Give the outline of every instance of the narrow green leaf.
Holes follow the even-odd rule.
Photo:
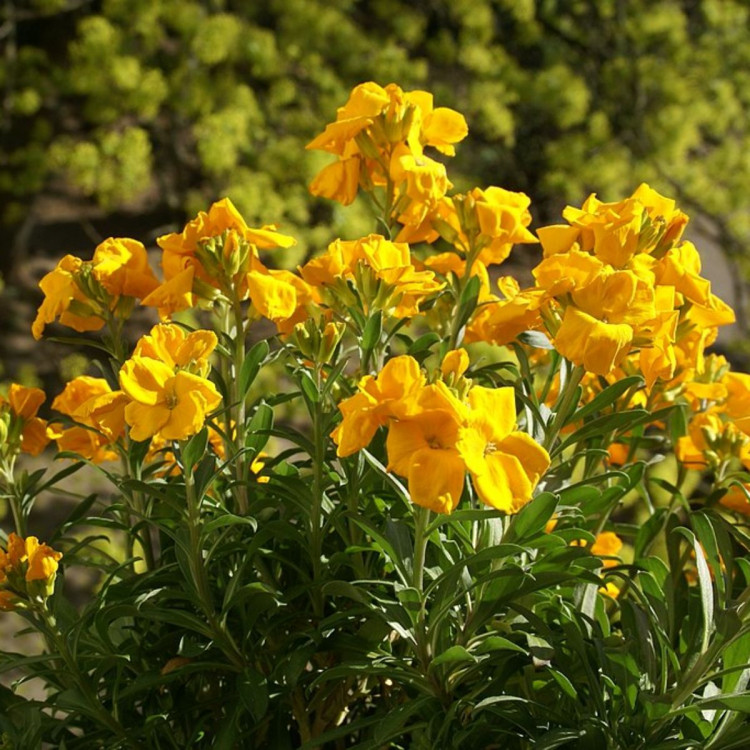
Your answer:
[[[254,345],[247,354],[241,366],[239,380],[239,393],[243,399],[249,390],[270,350],[268,342],[264,340]]]
[[[380,341],[382,330],[382,311],[378,310],[369,317],[362,335],[361,342],[362,351],[369,352],[373,351]]]
[[[557,507],[558,499],[553,493],[543,492],[526,504],[513,518],[504,538],[504,541],[521,543],[537,535],[543,531],[547,523],[553,516]]]
[[[181,456],[184,468],[187,473],[192,472],[194,465],[204,456],[208,442],[208,428],[204,427],[198,433],[191,437],[185,445],[181,453]]]
[[[633,375],[618,381],[606,388],[589,402],[573,413],[568,422],[577,422],[610,406],[623,394],[631,388],[642,386],[645,380],[639,375]]]
[[[693,547],[698,575],[701,598],[701,604],[703,615],[701,652],[705,653],[709,645],[714,628],[714,594],[710,571],[707,563],[705,554],[700,543],[691,530],[678,526],[674,531],[687,539]]]
[[[464,646],[456,645],[449,648],[445,651],[434,658],[429,666],[434,667],[445,664],[466,663],[466,662],[473,663],[476,659]]]

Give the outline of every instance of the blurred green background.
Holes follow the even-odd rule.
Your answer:
[[[303,146],[332,119],[353,85],[368,80],[433,91],[437,103],[464,112],[471,128],[448,172],[457,189],[496,184],[531,195],[534,226],[556,221],[565,202],[579,203],[593,190],[606,200],[624,197],[644,179],[661,192],[678,198],[697,231],[723,253],[741,335],[747,331],[744,309],[750,235],[750,12],[745,0],[451,0],[247,0],[4,0],[0,13],[2,136],[0,155],[0,220],[4,237],[0,270],[6,281],[0,312],[8,328],[0,343],[6,377],[28,379],[60,368],[55,356],[30,340],[27,332],[39,297],[35,283],[67,251],[87,259],[101,238],[128,235],[149,243],[219,197],[229,195],[252,224],[276,222],[300,242],[278,262],[290,268],[337,236],[351,237],[373,229],[367,207],[357,203],[349,209],[308,196],[307,184],[329,158]]]

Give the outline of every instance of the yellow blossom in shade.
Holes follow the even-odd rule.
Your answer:
[[[26,387],[16,383],[12,383],[9,389],[7,401],[0,395],[0,411],[6,403],[10,413],[11,421],[20,423],[16,429],[20,430],[20,444],[15,444],[21,451],[35,456],[40,454],[48,444],[50,439],[47,433],[47,422],[37,416],[38,410],[45,399],[45,394],[41,389]]]
[[[58,562],[62,557],[62,553],[56,551],[47,545],[39,543],[37,538],[32,536],[27,538],[25,542],[28,565],[25,577],[27,582],[36,581],[48,581],[54,577],[58,568]]]
[[[10,591],[4,590],[0,590],[0,611],[13,611],[16,607],[17,596]]]
[[[688,434],[679,438],[675,447],[675,455],[687,468],[696,469],[703,469],[708,466],[712,447],[731,425],[723,421],[720,414],[716,409],[695,415],[688,424]]]
[[[198,330],[187,333],[181,326],[173,324],[158,324],[152,328],[150,332],[137,342],[133,355],[162,361],[173,369],[188,369],[203,375],[209,370],[209,363],[208,359],[218,344],[218,339],[214,332],[206,330]]]
[[[132,401],[125,408],[125,420],[130,427],[130,435],[133,440],[141,441],[157,435],[167,440],[182,440],[200,431],[209,413],[216,409],[221,401],[221,396],[211,382],[206,379],[181,370],[176,372],[164,362],[145,357],[134,356],[124,364],[120,371],[120,382],[122,389]]]
[[[750,516],[750,499],[748,499],[748,495],[750,488],[746,483],[741,486],[734,484],[728,488],[726,493],[719,500],[720,504],[729,510],[737,512],[745,516]]]
[[[97,310],[90,306],[89,301],[79,286],[76,279],[83,266],[83,261],[73,255],[65,255],[55,268],[40,280],[39,285],[45,296],[32,325],[32,333],[35,339],[40,339],[46,325],[58,319],[60,323],[79,332],[99,330],[104,326],[104,320]]]
[[[111,295],[144,298],[158,286],[158,282],[149,265],[145,247],[138,241],[126,238],[109,238],[100,244],[95,250],[93,258],[93,276]]]
[[[734,372],[727,372],[722,379],[722,384],[726,390],[726,400],[724,407],[727,415],[740,430],[747,435],[750,435],[750,374]]]
[[[119,455],[110,447],[120,438],[124,436],[124,409],[128,399],[122,391],[112,391],[105,379],[86,376],[81,376],[69,382],[61,394],[56,397],[51,407],[82,425],[57,429],[53,435],[59,450],[75,453],[96,463],[116,459]]]
[[[550,460],[548,453],[527,434],[514,430],[516,420],[515,399],[513,389],[509,387],[490,389],[477,386],[470,391],[468,397],[470,409],[467,427],[463,429],[457,447],[471,475],[475,489],[483,502],[497,509],[511,513],[516,512],[531,499],[533,489],[549,466]]]
[[[484,341],[501,345],[511,342],[521,333],[528,330],[535,330],[542,327],[541,309],[547,297],[545,290],[532,288],[521,291],[518,282],[511,277],[501,277],[497,282],[506,299],[495,298],[491,302],[480,307],[467,327],[465,340],[469,343],[476,341]]]
[[[343,416],[342,422],[331,434],[337,445],[337,455],[343,457],[353,454],[369,444],[378,428],[386,424],[391,417],[403,417],[409,412],[410,398],[417,394],[425,382],[425,377],[421,371],[418,362],[411,357],[403,355],[389,360],[377,377],[365,376],[358,384],[359,392],[341,402],[339,408]]]
[[[591,553],[597,556],[604,557],[613,557],[618,555],[623,546],[622,540],[613,532],[606,531],[597,534],[596,538],[590,549]],[[618,564],[613,560],[603,560],[604,567],[610,567]]]

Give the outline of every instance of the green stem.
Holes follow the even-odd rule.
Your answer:
[[[323,431],[324,410],[319,398],[314,404],[313,413],[313,428],[314,432],[313,441],[314,446],[313,467],[313,486],[312,503],[310,513],[311,535],[311,554],[313,585],[312,589],[313,605],[316,616],[320,617],[323,613],[323,602],[320,579],[322,564],[322,545],[323,541],[321,524],[322,516],[322,506],[324,490],[323,483],[324,468],[326,449],[326,436]],[[322,384],[321,369],[317,364],[315,370],[317,394],[320,394]]]
[[[227,630],[224,622],[218,617],[215,609],[208,576],[203,555],[201,536],[200,501],[196,496],[194,483],[191,470],[186,470],[184,474],[188,517],[188,525],[190,545],[190,569],[194,587],[205,616],[217,642],[221,647],[225,654],[237,668],[243,669],[246,663],[244,658],[231,635]]]
[[[236,492],[238,514],[245,516],[248,511],[248,478],[247,474],[248,462],[241,454],[245,443],[246,413],[246,393],[240,393],[240,375],[246,354],[244,318],[240,302],[236,298],[233,303],[234,321],[234,329],[233,376],[231,384],[232,402],[236,409],[234,433],[235,439],[234,445],[235,455],[234,469],[237,483]]]
[[[67,679],[71,679],[91,708],[100,723],[104,725],[126,745],[139,750],[143,747],[139,742],[135,741],[111,712],[102,704],[88,678],[80,669],[76,659],[68,647],[67,639],[59,632],[54,616],[50,613],[45,604],[41,604],[33,610],[41,617],[42,627],[37,621],[37,626],[44,636],[50,652],[57,652],[64,662],[66,669],[65,675]]]
[[[545,437],[543,445],[545,449],[550,450],[567,420],[576,406],[577,389],[583,377],[585,370],[582,365],[576,365],[570,373],[562,393],[559,398],[553,421]]]
[[[415,520],[415,534],[413,568],[413,585],[415,589],[421,593],[423,588],[423,579],[427,545],[429,537],[426,533],[430,517],[430,508],[417,507],[414,514]]]

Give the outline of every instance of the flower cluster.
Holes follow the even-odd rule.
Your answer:
[[[545,257],[534,270],[536,286],[526,290],[512,289],[482,313],[480,336],[500,344],[509,342],[523,328],[547,328],[559,353],[592,374],[607,375],[634,357],[649,386],[658,380],[671,380],[679,368],[699,368],[704,349],[716,339],[718,327],[735,321],[733,310],[711,293],[710,283],[700,275],[700,259],[694,244],[680,239],[688,218],[674,204],[644,184],[625,200],[615,203],[603,203],[592,194],[580,209],[569,206],[563,214],[570,224],[544,227],[538,230]]]
[[[144,299],[157,287],[158,282],[149,266],[146,250],[140,242],[125,238],[109,238],[96,247],[92,261],[84,261],[72,255],[66,255],[55,268],[39,282],[45,297],[32,326],[32,333],[36,339],[41,338],[46,325],[58,319],[63,324],[79,332],[100,330],[111,317],[127,318],[137,298]]]
[[[33,536],[24,539],[11,532],[5,550],[0,547],[0,610],[13,610],[21,603],[51,595],[53,588],[59,561],[63,554],[56,551]]]
[[[492,389],[473,385],[463,376],[468,364],[467,353],[455,351],[447,356],[441,373],[454,387],[449,387],[444,380],[428,383],[416,360],[408,356],[395,357],[387,362],[377,377],[366,376],[358,383],[358,392],[339,405],[344,418],[333,434],[341,458],[368,446],[380,426],[388,426],[387,448],[389,469],[407,479],[411,499],[417,504],[439,512],[450,512],[456,508],[462,495],[465,475],[468,470],[476,491],[483,502],[500,510],[515,512],[531,499],[533,489],[550,464],[547,452],[525,433],[515,429],[516,415],[514,392],[510,387]]]
[[[429,145],[445,155],[455,155],[454,145],[464,139],[468,132],[464,117],[452,109],[434,106],[432,94],[424,91],[404,91],[393,82],[384,88],[372,81],[355,87],[345,105],[338,110],[336,121],[328,125],[323,132],[307,145],[308,149],[323,150],[339,157],[319,173],[310,188],[313,195],[329,198],[347,205],[354,201],[360,186],[371,193],[374,188],[385,188],[386,212],[408,226],[419,226],[451,187],[443,164],[425,155],[424,148]]]
[[[260,259],[260,251],[293,246],[296,242],[292,237],[278,232],[274,225],[252,228],[248,226],[229,198],[224,198],[211,206],[208,212],[201,212],[178,233],[172,233],[158,238],[157,242],[162,249],[162,267],[165,281],[143,300],[144,305],[157,307],[161,318],[165,319],[177,312],[194,307],[198,304],[211,304],[221,297],[232,302],[250,299],[256,313],[275,321],[284,321],[293,316],[299,306],[297,290],[304,301],[306,290],[300,280],[283,271],[269,270]]]
[[[309,261],[300,271],[302,278],[312,287],[319,289],[322,302],[327,302],[332,309],[343,310],[353,302],[350,281],[359,296],[359,301],[365,314],[379,309],[397,318],[413,317],[418,314],[420,303],[443,288],[444,284],[436,280],[433,272],[416,269],[407,243],[393,242],[380,235],[373,234],[361,239],[352,241],[336,240],[329,245],[326,253]]]

